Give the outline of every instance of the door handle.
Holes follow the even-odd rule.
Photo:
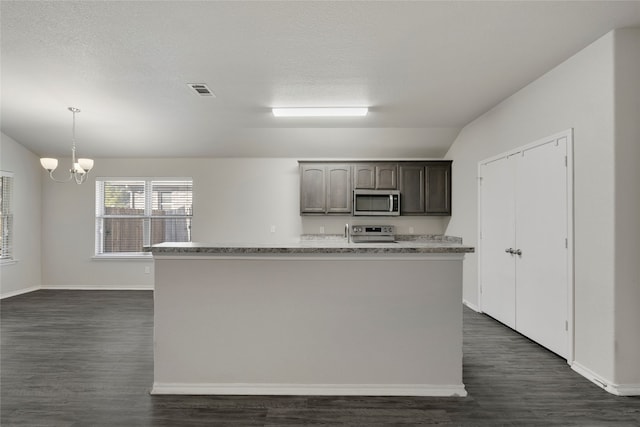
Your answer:
[[[504,250],[506,251],[505,252],[510,254],[515,255],[521,256],[522,255],[522,251],[519,249],[508,248]]]

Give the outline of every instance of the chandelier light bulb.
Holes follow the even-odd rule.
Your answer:
[[[41,158],[40,161],[41,165],[48,171],[51,172],[55,170],[57,168],[58,164],[58,160],[54,158]]]
[[[78,161],[79,166],[88,173],[93,167],[94,163],[93,159],[80,158]]]

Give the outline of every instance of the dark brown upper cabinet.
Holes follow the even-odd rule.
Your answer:
[[[451,190],[452,186],[451,179],[451,161],[430,161],[425,164],[426,190],[426,215],[451,215]]]
[[[426,211],[425,196],[425,165],[421,163],[401,163],[399,166],[399,184],[401,195],[401,215],[425,215]]]
[[[398,182],[397,177],[398,169],[396,163],[356,163],[354,167],[354,189],[397,189]]]
[[[401,194],[401,215],[446,216],[451,215],[451,161],[437,161],[411,161],[389,162],[382,161],[350,162],[318,162],[300,161],[300,212],[304,215],[324,214],[352,215],[353,189],[399,189]]]
[[[352,210],[351,171],[353,167],[349,164],[321,163],[300,163],[300,214],[351,214]]]

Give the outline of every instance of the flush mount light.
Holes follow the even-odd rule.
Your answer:
[[[275,117],[349,117],[366,116],[368,112],[368,107],[296,107],[294,108],[272,108],[272,112]]]

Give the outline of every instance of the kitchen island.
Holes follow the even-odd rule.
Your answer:
[[[466,396],[462,378],[462,265],[464,253],[474,251],[454,238],[429,239],[396,242],[356,244],[337,239],[309,239],[289,244],[269,245],[166,243],[151,248],[155,262],[154,321],[154,394],[406,395],[411,396]]]

